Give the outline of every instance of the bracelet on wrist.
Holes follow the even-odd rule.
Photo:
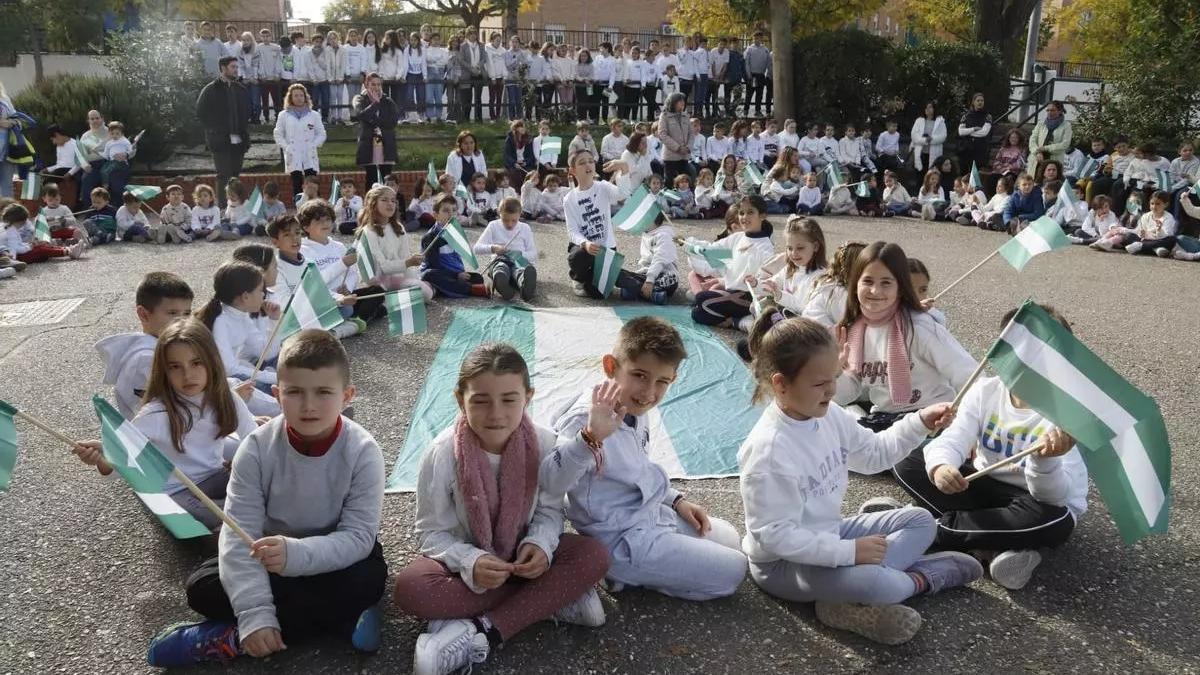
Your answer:
[[[586,427],[580,430],[580,438],[592,453],[596,465],[597,473],[601,472],[603,464],[603,455],[602,451],[603,445],[602,441],[597,439],[587,431]]]
[[[683,494],[678,494],[671,504],[673,510],[677,510],[678,504],[685,499]]]

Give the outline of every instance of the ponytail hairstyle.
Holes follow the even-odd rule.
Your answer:
[[[909,310],[903,314],[906,325],[906,334],[912,336],[911,323],[911,313],[926,312],[919,300],[912,282],[907,256],[898,244],[887,242],[877,241],[864,248],[854,261],[846,286],[848,291],[844,315],[838,326],[849,330],[862,315],[861,308],[857,293],[857,284],[867,266],[874,262],[881,262],[895,278],[898,290],[897,301],[901,309]]]
[[[754,323],[749,336],[749,349],[752,359],[750,368],[755,381],[752,403],[758,404],[772,393],[772,377],[778,373],[791,381],[814,355],[823,349],[836,349],[836,344],[829,329],[817,322],[806,318],[786,318],[778,307],[772,306],[762,313]]]
[[[264,273],[268,270],[275,259],[275,249],[262,244],[252,243],[242,245],[235,249],[232,255],[233,260],[249,263],[256,266]]]
[[[242,294],[253,291],[263,284],[263,275],[261,270],[253,264],[240,261],[230,261],[221,265],[214,274],[213,280],[214,296],[200,309],[199,318],[208,329],[212,331],[215,320],[221,313],[223,304],[230,304]]]
[[[398,194],[391,188],[384,185],[376,185],[366,193],[363,206],[358,215],[358,222],[357,235],[361,235],[365,230],[369,229],[382,239],[384,235],[383,223],[378,222],[376,218],[376,208],[378,201],[389,192],[397,202],[397,207],[387,222],[397,237],[403,237],[406,232],[399,220],[400,207]]]
[[[785,227],[785,236],[794,234],[802,236],[813,245],[814,251],[804,271],[810,273],[828,267],[826,256],[826,247],[824,234],[819,224],[815,219],[795,215],[789,218]],[[788,257],[786,264],[789,277],[797,271],[795,265]]]
[[[850,241],[845,243],[835,251],[832,261],[824,275],[820,278],[819,283],[834,283],[842,287],[848,286],[852,266],[861,251],[868,245],[860,241]]]
[[[516,374],[521,376],[527,391],[532,391],[532,385],[528,365],[519,352],[507,343],[484,343],[472,350],[461,363],[458,377],[454,390],[454,394],[461,408],[464,404],[464,395],[469,382],[476,377],[485,374]]]
[[[236,432],[238,424],[237,409],[212,332],[195,318],[182,318],[171,323],[161,333],[156,344],[146,390],[143,396],[143,404],[155,400],[160,401],[167,417],[173,446],[182,455],[185,451],[182,438],[191,431],[194,423],[193,412],[189,403],[171,387],[167,376],[168,364],[167,350],[173,345],[180,344],[190,347],[206,368],[207,378],[201,404],[201,409],[210,409],[215,413],[218,428],[214,440]]]

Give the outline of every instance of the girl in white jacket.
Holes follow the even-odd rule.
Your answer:
[[[801,315],[816,283],[827,271],[825,238],[818,221],[802,216],[792,216],[785,225],[784,236],[786,263],[778,272],[761,282],[761,292],[770,296],[773,301],[794,315]]]
[[[910,136],[911,141],[910,148],[913,158],[913,167],[918,171],[922,171],[933,166],[934,161],[943,154],[943,145],[947,136],[947,132],[944,118],[937,114],[935,105],[931,102],[926,104],[923,116],[916,119],[913,124]]]
[[[765,220],[767,205],[762,196],[754,195],[742,199],[737,205],[742,230],[715,242],[707,242],[688,238],[686,242],[689,253],[697,253],[710,260],[723,261],[721,272],[723,279],[722,287],[706,290],[696,294],[692,311],[693,321],[710,326],[735,327],[748,333],[752,320],[750,310],[752,299],[748,282],[775,253],[771,237],[773,230],[771,223]]]
[[[912,638],[922,624],[918,612],[899,603],[916,595],[931,594],[980,579],[983,569],[973,557],[956,551],[924,555],[935,534],[935,521],[928,511],[913,506],[843,518],[842,511],[850,470],[872,473],[889,468],[923,443],[927,435],[948,425],[954,414],[948,403],[935,404],[905,417],[879,435],[857,425],[855,417],[832,402],[843,355],[828,330],[815,322],[801,318],[786,319],[779,311],[760,316],[751,335],[752,370],[757,384],[755,399],[773,399],[739,450],[740,483],[747,525],[742,548],[749,558],[751,578],[767,593],[792,602],[814,602],[817,619],[830,627],[851,631],[882,644],[900,644]]]
[[[379,272],[375,278],[361,280],[364,285],[377,285],[389,291],[410,288],[419,288],[427,303],[433,299],[434,291],[429,284],[420,280],[418,270],[423,257],[418,253],[412,253],[406,233],[398,218],[399,206],[397,194],[390,187],[376,186],[367,192],[362,209],[359,213],[358,237],[366,242],[359,252],[359,256],[370,254],[374,263],[373,268]]]
[[[300,194],[305,177],[317,175],[320,171],[319,160],[319,149],[326,140],[326,132],[320,116],[311,106],[311,102],[304,86],[298,83],[290,86],[285,97],[285,111],[277,117],[273,135],[276,145],[283,150],[285,170],[291,175],[292,185],[292,194]]]
[[[845,243],[835,251],[827,271],[814,281],[814,286],[808,297],[804,299],[804,309],[801,316],[816,321],[830,330],[841,320],[845,309],[850,272],[854,261],[862,250],[866,247],[865,243],[854,241]]]

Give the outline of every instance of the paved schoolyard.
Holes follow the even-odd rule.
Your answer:
[[[1159,400],[1174,445],[1174,502],[1170,533],[1129,548],[1122,545],[1093,489],[1091,509],[1068,545],[1048,558],[1025,591],[1010,593],[988,581],[913,603],[926,620],[916,639],[901,647],[883,648],[818,625],[810,608],[774,601],[747,580],[733,598],[699,605],[632,590],[605,599],[609,623],[599,630],[542,624],[516,638],[479,670],[490,673],[953,672],[1180,672],[1200,669],[1195,627],[1200,624],[1200,489],[1200,433],[1195,422],[1200,364],[1200,307],[1195,264],[1071,249],[1038,258],[1019,276],[999,258],[943,299],[950,327],[967,349],[979,357],[994,337],[1000,314],[1029,296],[1057,305],[1075,324],[1077,334],[1136,384]],[[143,657],[148,640],[163,624],[192,617],[184,602],[181,584],[203,551],[171,540],[120,482],[102,481],[55,441],[20,422],[21,456],[10,491],[0,496],[0,673],[131,673],[148,671]],[[136,329],[132,291],[143,272],[167,268],[192,282],[201,303],[210,293],[210,274],[235,245],[198,243],[180,247],[117,245],[96,249],[82,262],[35,265],[17,279],[0,281],[0,303],[82,296],[84,302],[58,325],[0,329],[0,396],[77,436],[96,437],[97,426],[89,400],[103,373],[92,344],[104,335]],[[453,308],[480,302],[438,302],[430,311],[430,334],[391,339],[382,323],[347,344],[359,390],[356,419],[376,435],[390,467],[400,446],[415,399]],[[930,266],[935,291],[987,254],[1004,237],[947,224],[826,218],[821,221],[832,247],[849,238],[893,240]],[[381,651],[367,658],[336,642],[297,646],[266,661],[237,663],[241,672],[408,672],[419,623],[389,612]],[[542,251],[539,305],[562,306],[590,304],[571,295],[565,272],[565,234],[561,225],[535,225]],[[414,501],[410,495],[386,496],[381,539],[393,571],[410,559],[417,543],[412,533]],[[697,501],[743,528],[736,479],[681,482],[679,486]],[[888,479],[854,477],[846,510],[875,494],[903,495]],[[712,236],[718,223],[682,224],[688,231]]]

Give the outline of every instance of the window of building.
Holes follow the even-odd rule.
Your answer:
[[[566,27],[563,25],[547,24],[544,29],[545,41],[555,44],[563,44],[565,41],[565,33]]]
[[[609,26],[601,26],[598,31],[600,35],[600,42],[608,42],[615,45],[619,44],[619,34],[620,32],[618,28]]]

